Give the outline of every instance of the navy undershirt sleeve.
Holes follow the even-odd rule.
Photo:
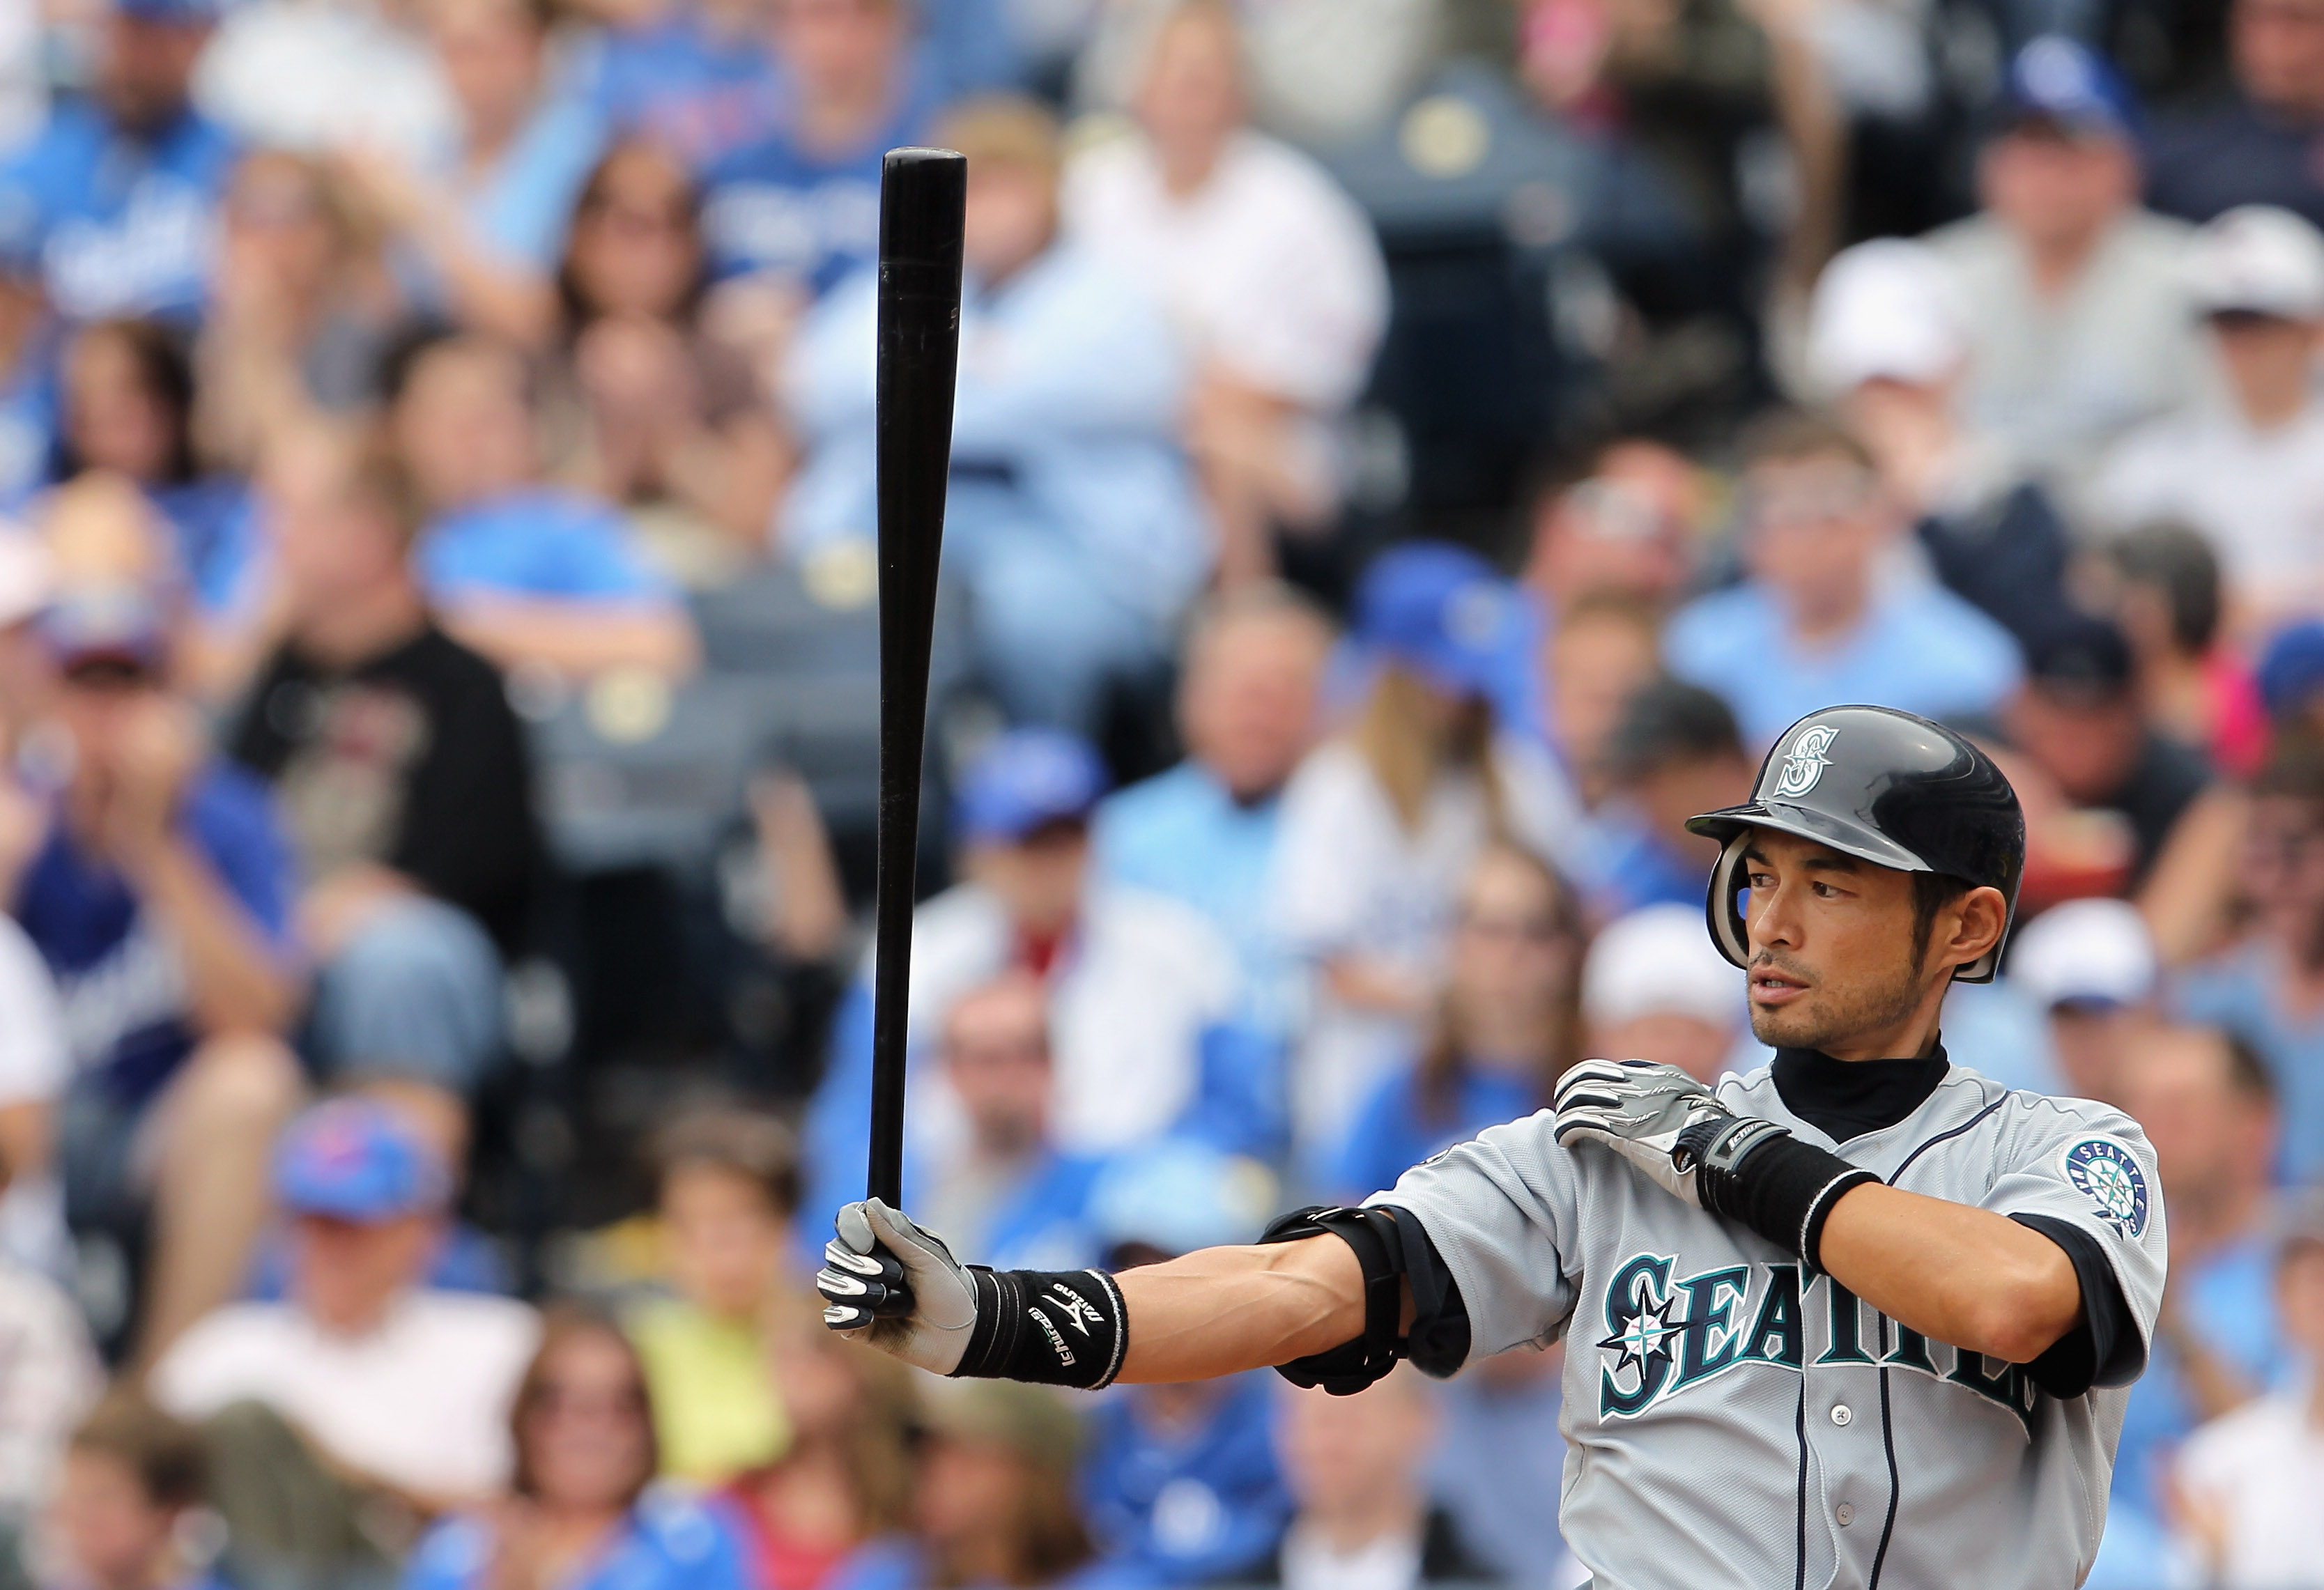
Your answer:
[[[2144,1344],[2119,1284],[2098,1241],[2089,1232],[2067,1220],[2042,1214],[2013,1214],[2009,1218],[2052,1239],[2066,1253],[2075,1270],[2083,1300],[2082,1319],[2027,1366],[2030,1378],[2044,1392],[2063,1401],[2081,1396],[2096,1386],[2117,1386],[2134,1380],[2144,1366]]]

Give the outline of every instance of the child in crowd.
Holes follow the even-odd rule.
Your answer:
[[[60,1472],[51,1517],[56,1546],[63,1561],[56,1583],[71,1590],[217,1590],[219,1585],[198,1549],[219,1545],[215,1516],[204,1513],[208,1466],[200,1434],[132,1393],[124,1393],[104,1403],[74,1434]]]

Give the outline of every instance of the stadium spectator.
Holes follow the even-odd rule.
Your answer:
[[[1544,1349],[1517,1348],[1488,1357],[1437,1391],[1442,1432],[1427,1470],[1430,1487],[1451,1519],[1454,1532],[1486,1570],[1486,1582],[1512,1585],[1566,1586],[1585,1582],[1587,1572],[1564,1547],[1555,1511],[1537,1506],[1537,1499],[1562,1487],[1565,1442],[1558,1433],[1565,1346],[1563,1342]]]
[[[790,1427],[790,1439],[777,1461],[738,1477],[727,1493],[735,1503],[760,1590],[871,1590],[912,1560],[900,1535],[909,1521],[918,1397],[914,1372],[892,1358],[834,1335],[804,1298],[778,1312],[767,1333],[770,1373]]]
[[[1554,863],[1574,850],[1577,801],[1537,742],[1499,722],[1490,698],[1508,653],[1507,627],[1522,620],[1514,590],[1472,554],[1443,543],[1408,543],[1384,553],[1365,573],[1356,596],[1354,645],[1371,678],[1352,725],[1312,753],[1286,788],[1270,905],[1273,925],[1315,979],[1314,1001],[1293,1076],[1292,1122],[1305,1175],[1328,1181],[1331,1153],[1388,1069],[1411,1055],[1443,964],[1463,879],[1490,841],[1509,841]]]
[[[2138,123],[2126,88],[2111,65],[2078,41],[2054,33],[2026,43],[2010,63],[2003,100],[2004,120],[1978,156],[1978,215],[1931,234],[1927,243],[1956,271],[1974,344],[1962,399],[1973,429],[2015,452],[2016,464],[2077,483],[2101,448],[2130,426],[2176,406],[2193,387],[2202,364],[2186,310],[2181,267],[2188,229],[2139,207]]]
[[[2181,1537],[2194,1549],[2210,1582],[2227,1590],[2257,1590],[2265,1585],[2295,1585],[2310,1576],[2324,1550],[2324,1520],[2305,1502],[2324,1480],[2317,1438],[2324,1360],[2324,1198],[2312,1189],[2297,1196],[2276,1222],[2273,1236],[2273,1300],[2290,1353],[2301,1368],[2278,1388],[2199,1429],[2181,1450],[2173,1475]]]
[[[1563,613],[1538,650],[1547,739],[1586,806],[1594,813],[1614,792],[1616,781],[1610,760],[1614,737],[1631,700],[1660,674],[1660,621],[1655,611],[1629,597],[1609,595],[1587,597]]]
[[[1600,754],[1606,794],[1587,822],[1588,841],[1575,855],[1575,877],[1593,919],[1603,922],[1656,903],[1697,903],[1716,847],[1684,828],[1690,816],[1748,798],[1754,773],[1732,713],[1720,696],[1693,685],[1663,676],[1642,684],[1621,706]]]
[[[290,1126],[273,1156],[273,1190],[292,1223],[294,1252],[290,1296],[281,1302],[233,1302],[197,1322],[161,1357],[148,1382],[155,1401],[172,1414],[203,1423],[217,1461],[215,1503],[254,1570],[304,1576],[301,1582],[383,1568],[383,1546],[364,1525],[383,1508],[424,1516],[487,1499],[508,1483],[514,1458],[506,1418],[540,1330],[531,1309],[504,1299],[431,1290],[421,1283],[441,1235],[451,1180],[426,1142],[382,1104],[346,1098],[313,1107]]]
[[[2146,524],[2103,544],[2100,571],[2111,586],[2106,604],[2135,654],[2143,707],[2159,731],[2205,753],[2217,770],[2244,779],[2255,773],[2267,750],[2268,728],[2264,706],[2251,666],[2223,636],[2224,596],[2218,556],[2201,533],[2181,523]]]
[[[1176,901],[1092,876],[1088,825],[1106,775],[1087,744],[1050,730],[1007,731],[964,767],[955,791],[954,831],[962,880],[916,912],[909,1040],[916,1101],[908,1123],[908,1157],[960,1141],[967,1126],[944,1071],[932,1064],[938,1034],[961,997],[1017,967],[1047,985],[1055,1088],[1048,1118],[1057,1146],[1071,1153],[1103,1153],[1176,1127],[1233,1147],[1268,1151],[1280,1135],[1278,1044],[1249,1026],[1231,947],[1198,914]],[[812,1183],[807,1229],[818,1234],[840,1203],[859,1195],[870,1107],[872,970],[868,958],[836,1020],[829,1069],[811,1108],[806,1144]]]
[[[544,1320],[540,1343],[516,1389],[509,1420],[513,1466],[506,1499],[441,1521],[420,1542],[401,1579],[402,1590],[484,1590],[515,1585],[572,1586],[576,1590],[743,1590],[751,1584],[740,1537],[720,1510],[692,1497],[649,1487],[656,1473],[653,1409],[642,1367],[626,1337],[609,1321],[584,1314],[558,1312]]]
[[[1330,621],[1316,606],[1288,586],[1263,584],[1213,596],[1196,609],[1182,642],[1176,721],[1187,755],[1176,767],[1106,797],[1095,813],[1092,835],[1098,875],[1106,881],[1176,899],[1200,912],[1234,948],[1258,1026],[1284,1032],[1296,1019],[1289,970],[1269,923],[1267,890],[1280,835],[1282,790],[1320,731],[1319,691],[1333,639]]]
[[[51,476],[60,416],[56,363],[62,330],[46,305],[37,253],[15,247],[0,235],[0,513],[16,514]]]
[[[2170,1466],[2179,1445],[2191,1431],[2271,1386],[2284,1365],[2284,1346],[2270,1294],[2273,1255],[2267,1224],[2278,1135],[2273,1085],[2255,1054],[2239,1040],[2209,1028],[2151,1026],[2136,1034],[2120,1056],[2123,1104],[2153,1142],[2170,1218],[2171,1277],[2145,1371],[2131,1391],[2116,1464],[2107,1532],[2109,1549],[2163,1532]],[[2135,1565],[2125,1560],[2114,1576],[2120,1583]]]
[[[418,163],[458,139],[461,110],[412,5],[314,4],[312,0],[237,0],[227,5],[194,71],[195,104],[250,149],[284,151],[325,160],[342,149],[383,147]]]
[[[1697,599],[1674,616],[1665,633],[1665,657],[1674,673],[1727,699],[1749,746],[1765,746],[1806,712],[1835,702],[1872,702],[1937,717],[1992,709],[2011,691],[2021,671],[2017,648],[2006,630],[1952,593],[1888,565],[1903,532],[1904,511],[1885,489],[1865,448],[1847,431],[1800,414],[1779,413],[1757,422],[1745,443],[1745,584]]]
[[[110,585],[67,590],[42,622],[54,661],[53,723],[72,749],[69,777],[50,813],[9,861],[14,914],[56,977],[76,1073],[59,1117],[60,1155],[69,1219],[85,1239],[115,1243],[151,1215],[155,1248],[143,1284],[143,1351],[148,1358],[195,1319],[233,1293],[267,1208],[264,1147],[293,1107],[300,1086],[296,1060],[280,1041],[300,995],[290,942],[290,860],[261,785],[205,751],[195,710],[165,685],[161,616],[140,589]],[[124,1320],[100,1319],[101,1335],[116,1335]]]
[[[1745,1033],[1741,979],[1702,933],[1700,909],[1666,902],[1646,906],[1608,924],[1592,940],[1582,973],[1580,1010],[1586,1055],[1643,1059],[1676,1066],[1708,1085],[1728,1071],[1750,1069],[1734,1062]]]
[[[218,13],[217,0],[105,0],[97,10],[98,43],[90,95],[57,104],[38,136],[0,165],[0,252],[40,258],[49,303],[73,321],[150,314],[190,320],[204,302],[216,209],[235,158],[231,140],[189,103],[189,75]]]
[[[649,140],[696,170],[770,133],[784,98],[769,28],[770,0],[647,0],[614,7],[609,24],[589,43],[583,76],[586,92],[617,136]]]
[[[1966,306],[1949,265],[1926,244],[1883,238],[1851,248],[1833,260],[1818,280],[1811,308],[1807,362],[1813,382],[1836,400],[1838,410],[1874,459],[1886,491],[1916,519],[1918,538],[1943,583],[2030,644],[2067,604],[2068,528],[2046,491],[2027,478],[2001,437],[1969,431],[1960,415],[1960,389],[1970,367],[1973,335]]]
[[[663,581],[644,563],[619,515],[596,498],[544,486],[535,375],[522,354],[505,344],[466,335],[426,342],[406,352],[394,372],[389,392],[395,441],[429,522],[417,551],[423,583],[447,632],[506,668],[530,665],[562,673],[586,675],[621,666],[682,674],[693,666],[698,648],[690,620]]]
[[[2252,787],[2238,868],[2241,886],[2253,908],[2249,935],[2185,971],[2172,1001],[2182,1018],[2234,1033],[2251,1045],[2269,1069],[2278,1091],[2282,1124],[2278,1172],[2286,1181],[2306,1181],[2324,1172],[2324,1015],[2317,992],[2324,984],[2324,746],[2296,736],[2281,742]]]
[[[974,1381],[927,1400],[927,1431],[913,1508],[921,1566],[910,1583],[1019,1585],[1030,1590],[1109,1590],[1146,1582],[1135,1573],[1099,1560],[1073,1495],[1074,1466],[1084,1441],[1076,1413],[1051,1389],[1002,1381]]]
[[[2228,51],[2235,80],[2232,91],[2157,126],[2149,160],[2148,202],[2158,211],[2200,223],[2243,204],[2282,206],[2324,227],[2324,182],[2312,164],[2313,142],[2324,119],[2324,8],[2311,0],[2235,0],[2227,12]]]
[[[1545,1106],[1554,1080],[1583,1054],[1579,992],[1585,938],[1578,903],[1569,887],[1534,854],[1510,845],[1488,846],[1469,871],[1455,916],[1442,993],[1414,1059],[1374,1089],[1339,1153],[1331,1190],[1351,1203],[1393,1185],[1404,1170],[1489,1126],[1521,1118]]]
[[[1692,571],[1692,530],[1705,510],[1702,474],[1686,457],[1660,443],[1631,437],[1608,446],[1593,458],[1590,473],[1576,483],[1558,483],[1536,494],[1529,511],[1530,538],[1522,582],[1554,624],[1582,602],[1599,598],[1627,598],[1661,613],[1677,600]]]
[[[1253,1581],[1309,1590],[1359,1582],[1388,1590],[1415,1590],[1425,1585],[1489,1580],[1491,1575],[1471,1553],[1448,1512],[1432,1504],[1423,1483],[1423,1466],[1439,1420],[1428,1389],[1412,1367],[1400,1365],[1390,1375],[1354,1396],[1333,1397],[1319,1389],[1281,1391],[1277,1439],[1297,1510],[1268,1569]]]
[[[328,1079],[395,1089],[410,1105],[442,1117],[439,1149],[465,1141],[466,1104],[502,1056],[501,955],[516,948],[527,926],[539,844],[527,749],[497,669],[437,628],[410,562],[419,517],[403,475],[383,445],[344,433],[298,433],[272,450],[264,489],[278,573],[279,644],[263,664],[226,743],[233,757],[272,786],[300,862],[300,936],[318,970],[306,1045]]]
[[[789,450],[763,399],[758,373],[743,353],[706,335],[699,316],[706,269],[696,188],[682,165],[651,144],[624,142],[607,153],[581,191],[558,282],[564,314],[557,373],[575,435],[563,475],[637,515],[678,573],[713,584],[765,552]]]
[[[763,1114],[724,1105],[698,1107],[672,1118],[657,1135],[650,1150],[657,1172],[657,1227],[672,1295],[647,1301],[623,1318],[651,1393],[661,1472],[697,1484],[714,1484],[778,1457],[789,1439],[788,1420],[769,1374],[761,1335],[792,1292],[788,1269],[799,1187],[797,1146],[789,1128]]]
[[[1276,533],[1313,534],[1328,526],[1344,492],[1345,448],[1333,426],[1360,396],[1388,319],[1387,276],[1367,219],[1309,157],[1249,127],[1240,31],[1231,0],[1192,0],[1176,6],[1156,30],[1133,100],[1137,132],[1087,151],[1070,166],[1062,200],[1068,233],[1154,289],[1195,361],[1186,432],[1220,534],[1220,578],[1230,583],[1272,572]]]
[[[2088,898],[2066,901],[2042,913],[2012,937],[2006,982],[2044,1016],[2052,1070],[2041,1090],[2123,1105],[2126,1052],[2155,1016],[2162,979],[2154,942],[2136,908],[2118,899]]]
[[[267,442],[322,415],[346,416],[368,404],[392,310],[383,299],[375,238],[348,201],[345,184],[318,160],[279,151],[259,151],[244,158],[226,189],[210,302],[194,358],[198,396],[194,419],[201,455],[245,473],[254,472]]]
[[[2135,662],[2127,641],[2112,622],[2068,611],[2056,616],[2048,630],[2029,647],[2024,677],[2002,713],[2012,743],[2052,780],[2076,811],[2114,813],[2127,832],[2124,884],[2133,890],[2144,879],[2177,823],[2208,782],[2209,772],[2200,754],[2151,727],[2136,689]]]
[[[60,1562],[49,1565],[72,1590],[219,1590],[221,1583],[198,1556],[200,1512],[208,1503],[211,1465],[199,1431],[163,1414],[134,1392],[119,1392],[97,1409],[73,1433],[57,1475],[57,1491],[50,1520]]]
[[[1167,665],[1171,629],[1210,573],[1213,539],[1176,432],[1187,396],[1187,368],[1157,303],[1093,250],[1057,235],[1058,130],[1050,114],[1026,100],[977,101],[945,119],[937,135],[970,158],[961,361],[946,514],[946,562],[967,593],[976,663],[1011,720],[1097,732],[1111,692],[1148,680]],[[783,510],[783,538],[802,555],[872,528],[876,284],[867,273],[827,299],[800,332],[783,381],[789,415],[804,435],[807,458]]]
[[[2227,592],[2229,622],[2243,633],[2258,634],[2285,620],[2324,612],[2324,556],[2316,547],[2324,522],[2324,405],[2311,391],[2318,349],[2324,345],[2324,235],[2289,211],[2246,206],[2222,214],[2198,233],[2188,259],[2190,290],[2227,377],[2227,401],[2197,406],[2132,434],[2118,445],[2092,486],[2095,509],[2122,528],[2168,518],[2200,530],[2215,549]]]
[[[532,347],[546,342],[556,322],[553,276],[575,199],[603,147],[605,131],[594,108],[551,80],[549,7],[540,0],[423,0],[420,12],[458,114],[456,139],[416,161],[383,144],[340,151],[337,163],[389,237],[391,266],[412,312]]]
[[[944,1075],[967,1128],[958,1144],[926,1147],[907,1168],[915,1205],[936,1211],[963,1251],[996,1268],[1079,1268],[1097,1259],[1096,1245],[1086,1219],[1091,1188],[1105,1161],[1099,1157],[1059,1150],[1049,1125],[1054,1077],[1047,991],[1035,976],[1019,968],[963,995],[952,1006],[938,1042]]]
[[[915,65],[909,51],[912,12],[906,0],[774,0],[771,42],[784,89],[780,124],[765,136],[737,148],[706,167],[704,227],[715,272],[723,280],[746,281],[770,313],[781,317],[874,259],[881,162],[887,148],[925,142],[941,96],[933,76]]]
[[[1290,1506],[1276,1461],[1272,1434],[1273,1376],[1254,1372],[1218,1381],[1132,1385],[1098,1404],[1088,1419],[1080,1486],[1084,1512],[1109,1562],[1152,1582],[1169,1584],[1233,1582],[1263,1561],[1288,1519]],[[1167,1142],[1119,1156],[1107,1166],[1093,1193],[1091,1212],[1106,1266],[1116,1271],[1167,1260],[1201,1248],[1252,1240],[1273,1210],[1273,1181],[1250,1162],[1231,1160],[1194,1145]]]

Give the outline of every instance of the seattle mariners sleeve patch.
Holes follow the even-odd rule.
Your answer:
[[[2096,1205],[2100,1218],[2119,1233],[2135,1238],[2143,1236],[2149,1211],[2149,1195],[2144,1174],[2132,1153],[2116,1142],[2103,1138],[2088,1138],[2074,1143],[2064,1152],[2063,1167],[2069,1182]]]

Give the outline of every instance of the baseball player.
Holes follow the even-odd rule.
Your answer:
[[[1751,800],[1690,824],[1723,845],[1708,892],[1711,937],[1746,976],[1753,1030],[1777,1052],[1770,1067],[1709,1089],[1674,1069],[1633,1061],[1585,1061],[1561,1080],[1552,1108],[1438,1154],[1359,1209],[1306,1209],[1277,1221],[1257,1245],[1211,1249],[1118,1276],[964,1269],[938,1238],[878,1201],[847,1207],[818,1280],[829,1322],[932,1371],[1084,1386],[1208,1377],[1271,1365],[1299,1383],[1356,1391],[1406,1357],[1442,1376],[1476,1357],[1565,1337],[1562,1530],[1602,1590],[1710,1585],[2070,1587],[2095,1556],[2127,1385],[2142,1369],[2164,1280],[2164,1232],[2152,1152],[2136,1125],[2108,1107],[2009,1090],[1948,1058],[1938,1028],[1948,984],[1993,976],[2023,869],[2023,814],[1991,759],[1942,726],[1893,710],[1846,705],[1813,714],[1787,730],[1761,769]]]

